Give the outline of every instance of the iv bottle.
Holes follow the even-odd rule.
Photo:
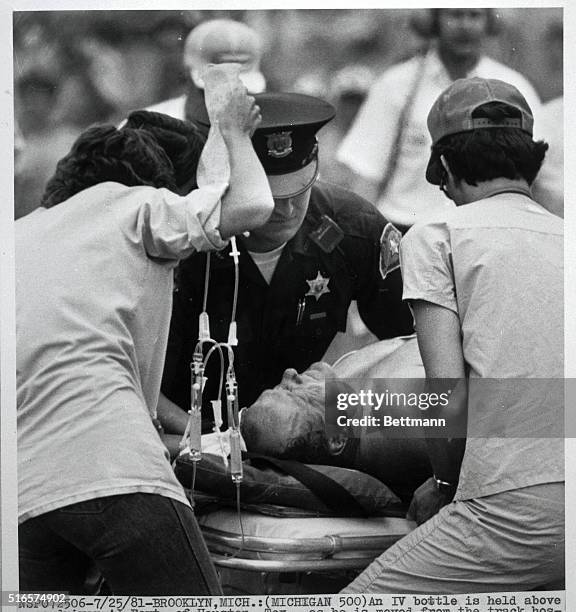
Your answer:
[[[218,118],[225,112],[226,106],[230,98],[230,92],[239,83],[240,64],[227,63],[227,64],[209,65],[203,77],[205,87],[204,92],[206,106],[210,122],[210,130],[200,158],[197,173],[197,182],[200,187],[210,184],[220,184],[224,182],[228,183],[230,178],[230,166],[227,148],[220,131]]]

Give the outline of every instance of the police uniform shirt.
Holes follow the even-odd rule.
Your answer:
[[[237,333],[239,344],[235,349],[235,367],[241,407],[252,404],[262,391],[277,384],[286,368],[294,368],[300,372],[322,357],[338,331],[345,331],[348,309],[352,300],[357,300],[360,315],[369,329],[381,339],[413,333],[411,313],[401,301],[402,283],[399,269],[392,266],[383,279],[380,272],[381,238],[387,222],[373,206],[358,196],[337,186],[317,182],[312,188],[308,212],[301,227],[293,239],[286,244],[269,285],[239,240],[240,258],[240,278],[237,308]],[[190,385],[190,363],[198,336],[198,317],[203,305],[206,256],[202,253],[183,262],[179,270],[162,389],[166,396],[184,409],[189,409]],[[207,305],[212,338],[226,342],[232,309],[234,286],[234,263],[226,250],[211,256],[211,271]],[[342,233],[340,241],[327,252],[311,239],[322,222],[323,215],[329,216]],[[219,367],[209,368],[205,399],[215,399],[219,378]],[[392,260],[397,246],[392,242]]]

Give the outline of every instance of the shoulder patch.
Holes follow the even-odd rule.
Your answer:
[[[400,267],[399,252],[399,246],[402,235],[400,231],[391,223],[387,223],[383,230],[380,240],[380,259],[379,266],[382,279],[386,278],[387,274]]]

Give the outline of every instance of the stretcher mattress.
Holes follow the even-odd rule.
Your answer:
[[[415,528],[416,524],[408,519],[385,517],[361,518],[329,518],[325,517],[303,518],[281,518],[243,511],[241,515],[242,526],[240,526],[237,511],[229,509],[220,509],[197,518],[216,566],[258,571],[319,571],[339,569],[356,569],[364,567],[395,542]]]

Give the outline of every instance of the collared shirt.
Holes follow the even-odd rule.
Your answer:
[[[401,299],[402,284],[399,268],[389,272],[383,280],[379,270],[380,240],[386,221],[368,202],[348,191],[333,185],[317,183],[313,187],[305,220],[294,238],[286,244],[271,280],[268,284],[240,241],[240,276],[237,306],[237,333],[239,344],[235,350],[235,366],[241,407],[251,405],[262,391],[277,384],[286,368],[294,368],[300,372],[322,357],[338,331],[345,331],[349,304],[356,299],[360,314],[369,329],[381,339],[412,333],[413,329],[409,311]],[[179,270],[162,389],[165,394],[185,410],[189,409],[191,359],[198,337],[198,319],[204,299],[206,255],[198,254],[183,262]],[[211,258],[207,308],[212,338],[226,342],[231,315],[234,291],[234,262],[225,250]],[[343,232],[342,241],[328,253],[311,240],[311,234],[321,224],[321,215],[328,215]],[[215,399],[219,375],[217,369],[209,373],[205,398]],[[319,291],[311,291],[311,284],[318,287]]]
[[[185,120],[185,114],[186,94],[180,96],[162,101],[146,108],[147,111],[165,114],[180,120]]]
[[[148,187],[130,187],[110,182],[90,187],[51,209],[39,208],[16,222],[16,307],[19,512],[21,521],[73,503],[102,496],[140,492],[164,495],[188,503],[172,471],[165,448],[153,426],[169,324],[174,269],[179,258],[201,249],[224,248],[218,232],[220,200],[226,185],[202,188],[183,198],[167,190]]]
[[[209,125],[209,121],[204,99],[204,91],[190,83],[186,93],[180,96],[162,101],[146,108],[145,110],[164,114],[180,120],[186,120],[192,122],[203,137],[208,137]]]
[[[376,204],[381,213],[393,223],[408,226],[419,220],[441,218],[454,206],[436,186],[427,183],[425,173],[430,154],[431,141],[426,122],[430,108],[439,95],[453,82],[434,48],[424,56],[418,56],[390,68],[376,81],[350,130],[344,139],[338,152],[337,159],[348,166],[360,176],[379,183],[383,178],[395,152],[393,148],[404,107],[407,103],[411,105],[403,131],[395,171],[386,191]],[[515,85],[524,95],[536,117],[540,106],[539,98],[531,84],[519,73],[484,55],[475,67],[467,76],[499,79]],[[415,88],[416,92],[412,100],[407,99]],[[420,80],[416,89],[413,85],[418,76]]]
[[[563,304],[563,222],[526,196],[518,193],[502,193],[453,209],[444,221],[414,225],[401,241],[401,260],[404,282],[404,300],[426,300],[457,313],[461,324],[463,356],[469,370],[468,435],[456,499],[468,499],[541,483],[561,481],[564,477],[563,439],[564,347]]]

